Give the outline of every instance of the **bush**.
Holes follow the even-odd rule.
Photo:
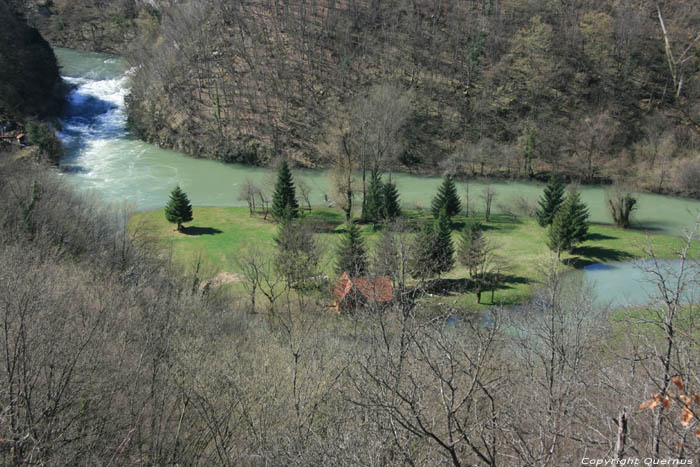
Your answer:
[[[700,161],[694,160],[689,161],[685,161],[681,165],[676,177],[676,185],[678,190],[684,194],[691,196],[698,197],[700,194]]]
[[[52,162],[56,164],[58,163],[60,158],[64,153],[64,148],[60,140],[52,130],[44,124],[39,122],[31,121],[26,125],[27,138],[30,143],[37,146],[40,150],[42,155]]]

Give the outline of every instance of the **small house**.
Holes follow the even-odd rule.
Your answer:
[[[387,304],[393,299],[393,288],[389,276],[363,277],[359,277],[351,278],[347,272],[344,272],[336,282],[334,286],[333,293],[335,301],[333,307],[338,313],[343,312],[350,311],[358,307],[373,304]]]

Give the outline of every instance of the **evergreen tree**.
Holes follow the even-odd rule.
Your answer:
[[[454,266],[454,248],[451,237],[450,228],[450,222],[444,207],[440,212],[436,221],[431,225],[429,224],[423,227],[416,238],[415,254],[409,265],[411,275],[416,278],[426,279],[450,271]]]
[[[448,272],[454,268],[454,247],[451,236],[450,221],[445,208],[442,208],[435,225],[435,241],[433,253],[436,265],[436,273],[439,275],[443,273]]]
[[[461,204],[453,178],[449,175],[446,175],[431,205],[433,215],[436,219],[440,216],[440,212],[444,207],[448,220],[461,211]]]
[[[547,242],[549,249],[557,253],[557,258],[560,259],[561,253],[562,251],[571,249],[574,230],[567,220],[570,216],[569,210],[569,206],[565,204],[557,212],[549,228]]]
[[[165,208],[165,216],[169,223],[177,223],[177,230],[182,232],[182,223],[188,222],[193,220],[192,207],[186,194],[182,191],[178,185],[173,190],[170,195],[170,199]]]
[[[296,217],[298,213],[298,203],[296,198],[295,189],[291,172],[286,161],[283,161],[279,169],[278,176],[275,186],[272,203],[272,217],[278,221],[286,217]]]
[[[335,271],[339,274],[346,272],[351,276],[360,276],[365,274],[367,270],[367,252],[357,224],[351,223],[348,228],[346,233],[341,241],[337,251],[338,258]]]
[[[575,244],[581,243],[587,240],[588,234],[588,224],[589,212],[587,207],[581,200],[579,191],[572,189],[569,193],[567,203],[571,203],[571,217],[569,220],[572,224],[573,230],[572,239],[572,243]]]
[[[539,207],[536,212],[536,217],[540,226],[545,227],[552,224],[555,215],[557,211],[561,206],[564,201],[564,185],[560,176],[555,174],[550,179],[539,202]]]
[[[401,216],[401,211],[398,191],[396,185],[390,181],[383,184],[383,211],[382,216],[384,219],[391,220]]]
[[[412,277],[419,279],[426,279],[433,276],[435,268],[433,258],[434,245],[435,241],[434,226],[430,224],[426,224],[421,229],[414,239],[414,247],[412,248],[413,254],[409,261],[409,272]]]
[[[363,212],[362,216],[365,221],[375,223],[379,221],[384,210],[383,187],[381,176],[377,170],[372,170],[370,177],[370,182],[363,201]]]
[[[588,209],[581,201],[577,191],[572,191],[567,199],[559,209],[556,214],[548,232],[548,245],[551,250],[557,252],[557,257],[560,258],[561,251],[570,251],[578,244],[586,240],[588,227]]]
[[[294,219],[286,216],[278,225],[278,231],[274,240],[277,245],[276,266],[279,273],[286,277],[289,286],[299,289],[304,289],[313,284],[318,275],[319,253],[312,226],[303,219]]]
[[[482,226],[479,222],[470,222],[461,233],[461,240],[458,255],[458,261],[468,269],[470,278],[473,278],[483,255],[484,246]]]

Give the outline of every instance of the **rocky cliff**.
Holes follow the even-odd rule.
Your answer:
[[[35,28],[29,27],[22,17],[16,14],[6,0],[0,0],[0,16],[4,24],[0,28],[0,119],[24,121],[28,118],[44,118],[58,115],[63,102],[58,64],[52,49],[48,43]]]

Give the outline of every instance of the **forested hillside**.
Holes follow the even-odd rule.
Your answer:
[[[691,1],[656,2],[463,1],[319,2],[234,2],[213,0],[204,2],[183,2],[163,12],[161,35],[136,48],[130,59],[139,66],[129,103],[133,128],[143,138],[199,156],[266,164],[278,156],[290,156],[303,165],[330,165],[334,154],[342,150],[343,134],[356,141],[399,118],[402,127],[390,152],[406,170],[452,169],[468,173],[527,177],[544,170],[564,171],[589,183],[621,173],[641,176],[647,187],[662,191],[685,188],[673,184],[675,171],[698,156],[700,109],[699,51],[700,9]],[[669,44],[666,51],[660,17],[667,28]]]
[[[201,157],[268,165],[280,157],[290,157],[305,166],[330,166],[347,141],[382,147],[382,159],[395,160],[404,171],[451,170],[462,174],[529,177],[551,170],[564,172],[585,182],[603,181],[619,175],[634,176],[640,185],[653,191],[695,192],[689,172],[698,173],[698,149],[700,145],[699,10],[693,0],[656,2],[649,0],[626,2],[606,0],[590,2],[535,0],[353,1],[287,2],[255,1],[107,2],[59,2],[41,7],[39,2],[24,0],[36,21],[56,44],[124,53],[138,67],[129,104],[131,129],[144,139]],[[400,125],[388,142],[379,140],[388,120]]]

